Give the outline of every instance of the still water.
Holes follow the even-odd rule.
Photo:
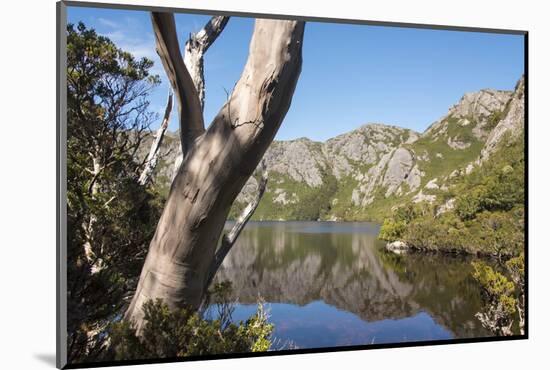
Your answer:
[[[238,302],[233,317],[237,321],[244,320],[253,314],[260,295],[267,303],[271,321],[275,326],[274,337],[279,347],[312,348],[379,343],[390,343],[485,336],[489,335],[474,316],[481,306],[479,288],[471,277],[470,258],[431,254],[395,255],[384,250],[382,242],[376,239],[380,226],[372,223],[300,222],[249,222],[216,276],[216,280],[229,280],[233,283],[234,295]]]

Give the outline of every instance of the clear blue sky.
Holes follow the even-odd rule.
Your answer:
[[[524,71],[523,36],[359,25],[351,25],[307,22],[304,39],[302,71],[291,107],[276,137],[281,140],[305,137],[321,141],[356,128],[362,124],[374,122],[392,124],[422,132],[433,122],[445,114],[450,106],[458,101],[464,93],[486,88],[511,90]],[[109,37],[120,47],[138,57],[145,56],[155,61],[154,71],[164,81],[151,95],[151,108],[159,113],[163,113],[168,87],[167,80],[155,50],[154,38],[148,12],[69,7],[68,22],[75,23],[81,21],[101,34]],[[239,78],[247,57],[249,43],[253,28],[253,19],[232,17],[223,33],[208,51],[205,58],[206,100],[205,109],[205,121],[208,125],[226,99],[225,89],[230,90]],[[197,31],[208,21],[208,16],[176,14],[176,22],[182,48],[190,32]],[[169,128],[174,131],[179,127],[174,113]]]

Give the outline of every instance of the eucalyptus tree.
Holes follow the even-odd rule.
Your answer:
[[[158,52],[178,103],[181,146],[183,160],[177,171],[142,269],[137,289],[125,317],[134,322],[139,332],[143,321],[142,305],[152,299],[161,299],[172,309],[184,307],[199,308],[208,284],[224,256],[230,249],[250,214],[243,214],[231,232],[222,238],[224,242],[218,246],[231,205],[246,182],[258,165],[280,126],[291,104],[293,94],[301,71],[304,22],[295,21],[260,19],[256,21],[249,49],[249,56],[241,76],[227,100],[209,126],[205,127],[200,96],[185,63],[179,46],[173,13],[152,12],[151,16]],[[254,207],[247,207],[250,213]]]

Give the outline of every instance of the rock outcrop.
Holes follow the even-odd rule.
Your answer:
[[[481,153],[481,161],[486,160],[495,150],[497,146],[507,134],[512,137],[516,137],[522,133],[524,129],[525,119],[524,84],[524,77],[522,77],[516,86],[514,93],[507,104],[507,107],[504,111],[504,117],[491,132]]]
[[[274,141],[264,156],[267,167],[270,172],[277,172],[286,175],[295,181],[305,183],[311,187],[318,187],[323,184],[322,173],[327,167],[326,159],[322,154],[321,148],[322,144],[310,140],[305,138],[289,141]]]
[[[478,139],[482,139],[486,138],[488,133],[484,128],[489,122],[491,115],[504,109],[507,103],[511,99],[512,92],[499,90],[488,89],[484,89],[477,92],[467,93],[462,97],[458,103],[452,106],[444,117],[433,124],[427,129],[426,134],[436,135],[446,133],[448,122],[448,118],[453,118],[458,120],[458,124],[463,127],[469,127],[474,136]]]

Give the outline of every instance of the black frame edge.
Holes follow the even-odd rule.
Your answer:
[[[412,342],[380,344],[348,346],[302,349],[273,351],[267,352],[254,352],[208,355],[183,357],[130,360],[95,362],[69,364],[63,369],[73,369],[137,365],[152,364],[177,363],[187,362],[250,358],[309,354],[313,354],[356,351],[363,350],[390,349],[394,349],[414,347],[422,347],[438,345],[469,344],[476,344],[492,342],[523,340],[527,339],[526,335],[516,335],[504,337],[486,337],[445,340],[422,341]]]
[[[524,99],[524,107],[523,111],[524,125],[524,154],[525,161],[524,182],[525,202],[524,231],[525,235],[524,258],[525,290],[525,338],[529,339],[529,32],[526,32],[523,38],[523,53],[524,60],[523,64],[524,72],[524,91],[523,95]]]

